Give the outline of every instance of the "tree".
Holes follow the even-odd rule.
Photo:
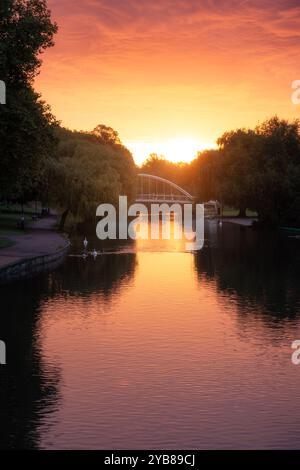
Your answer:
[[[1,198],[23,198],[37,189],[41,181],[46,161],[54,151],[54,143],[53,126],[56,122],[49,108],[34,91],[32,87],[32,81],[37,74],[41,63],[39,55],[44,50],[53,45],[53,36],[57,30],[57,25],[51,22],[50,13],[44,0],[2,0],[0,4],[0,79],[5,81],[7,86],[7,104],[0,107],[0,130],[1,148],[0,171]]]
[[[141,172],[146,173],[164,178],[169,180],[175,183],[184,188],[188,186],[188,172],[189,164],[180,162],[176,163],[168,161],[164,156],[160,156],[154,153],[152,153],[144,163],[141,168]]]
[[[202,152],[199,152],[197,158],[190,164],[190,172],[191,178],[190,183],[197,200],[204,202],[211,200],[218,200],[220,197],[220,187],[221,165],[221,161],[220,152],[217,150],[207,150]]]
[[[100,124],[90,133],[89,134],[96,137],[97,141],[105,145],[121,145],[121,142],[117,131],[116,131],[112,128],[102,124]]]
[[[255,131],[248,129],[237,129],[237,130],[225,133],[217,142],[219,146],[221,159],[220,182],[220,197],[222,202],[240,209],[239,216],[245,217],[247,208],[252,209],[255,205],[255,195],[256,161],[262,150],[262,141]]]
[[[39,69],[41,62],[39,55],[46,49],[53,46],[53,37],[57,30],[57,25],[51,21],[51,16],[46,4],[46,0],[1,0],[0,7],[0,78],[5,81],[8,87],[13,86],[22,86],[31,84]]]
[[[48,174],[51,190],[51,202],[61,210],[62,215],[59,229],[63,230],[68,214],[71,213],[76,220],[89,224],[95,221],[96,209],[99,204],[105,202],[117,204],[119,195],[126,195],[131,199],[134,195],[136,172],[132,156],[128,150],[121,145],[104,144],[94,140],[92,136],[87,139],[87,133],[73,132],[63,129],[57,129],[57,135],[59,142],[56,156],[49,161]]]
[[[5,106],[0,106],[0,137],[1,147],[0,170],[0,197],[8,199],[26,199],[26,194],[36,190],[42,178],[47,159],[55,152],[56,141],[53,132],[53,128],[56,122],[50,111],[50,109],[30,87],[25,87],[24,89],[20,89],[9,95]]]
[[[257,210],[259,214],[261,222],[270,225],[300,225],[300,124],[298,119],[291,122],[281,119],[276,116],[256,127],[255,132],[261,139],[263,143],[262,151],[257,154],[255,173],[255,197]]]
[[[288,122],[275,116],[265,121],[254,129],[240,129],[225,133],[218,141],[221,156],[220,193],[223,202],[240,208],[240,215],[245,215],[246,208],[252,209],[258,213],[260,223],[270,226],[289,224],[296,225],[300,224],[300,142],[299,121]]]

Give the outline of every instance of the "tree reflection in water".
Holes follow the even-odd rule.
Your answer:
[[[216,284],[216,289],[223,295],[236,301],[239,313],[243,315],[250,310],[253,315],[259,315],[263,321],[267,323],[269,327],[277,327],[282,322],[296,320],[300,313],[300,294],[299,287],[300,265],[300,240],[277,232],[264,232],[231,224],[224,224],[221,228],[214,222],[209,222],[207,227],[206,234],[208,241],[204,249],[196,254],[194,258],[195,266],[200,282],[203,277]]]
[[[122,289],[134,274],[136,266],[136,258],[135,254],[101,256],[97,260],[89,259],[68,258],[65,264],[50,274],[43,274],[36,278],[0,287],[1,305],[0,330],[0,337],[7,345],[7,366],[0,366],[0,420],[1,424],[0,439],[0,449],[32,449],[39,448],[39,431],[41,426],[45,426],[44,417],[50,414],[59,407],[60,397],[60,386],[61,375],[59,367],[53,365],[43,359],[42,340],[39,336],[40,332],[39,326],[41,309],[44,303],[58,295],[66,295],[87,297],[96,292],[102,294],[103,302],[109,302],[111,295]]]
[[[59,368],[49,367],[45,373],[39,347],[39,340],[37,334],[37,326],[39,319],[39,305],[47,289],[47,276],[41,276],[32,281],[24,281],[0,288],[1,306],[0,332],[7,345],[7,365],[0,368],[1,383],[0,392],[0,415],[1,427],[0,448],[28,448],[33,449],[38,446],[38,427],[40,419],[40,411],[47,407],[50,413],[56,406],[59,400],[58,387],[60,376]]]

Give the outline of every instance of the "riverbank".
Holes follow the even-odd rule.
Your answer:
[[[0,282],[1,284],[32,276],[40,272],[57,266],[64,258],[66,252],[70,244],[68,239],[63,235],[56,232],[57,217],[55,215],[46,217],[28,225],[23,234],[15,234],[9,235],[10,246],[0,249]]]

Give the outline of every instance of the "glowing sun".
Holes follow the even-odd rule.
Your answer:
[[[145,142],[141,141],[127,142],[125,144],[132,153],[136,164],[140,165],[148,158],[151,153],[155,153],[166,158],[168,160],[174,162],[190,162],[197,156],[197,152],[207,149],[216,148],[216,145],[212,143],[206,143],[193,138],[185,137],[178,137],[159,142]]]

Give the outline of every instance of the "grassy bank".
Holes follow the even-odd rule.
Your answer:
[[[9,238],[13,235],[20,235],[25,232],[24,231],[15,229],[17,230],[1,229],[0,227],[0,249],[7,248],[12,246],[16,243]]]

